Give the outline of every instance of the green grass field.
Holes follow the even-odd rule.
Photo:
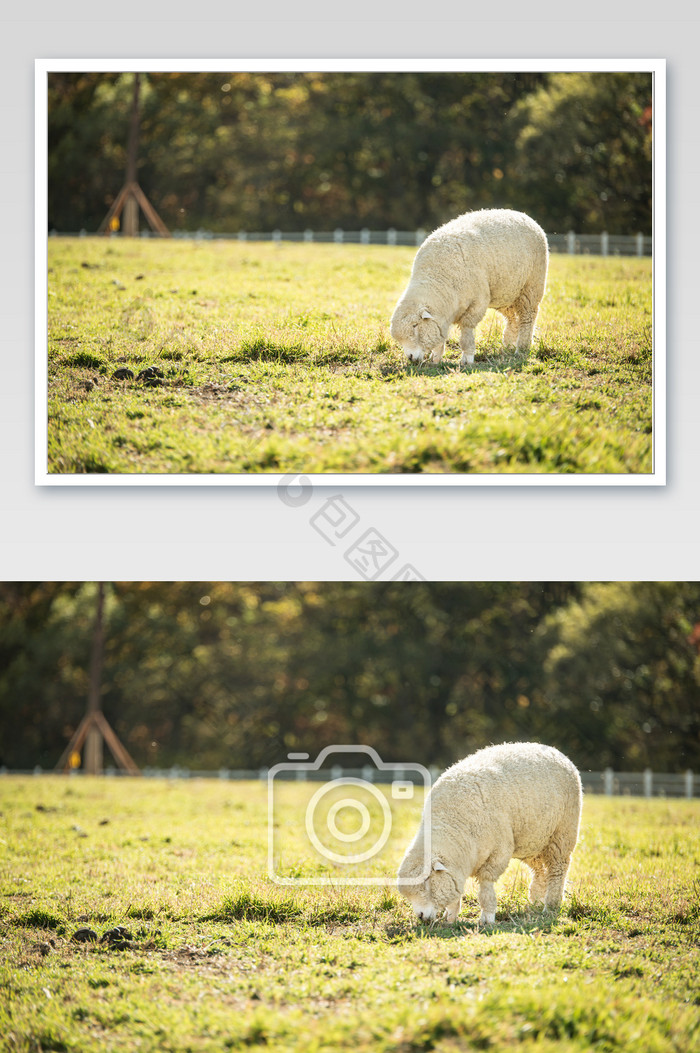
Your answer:
[[[475,366],[460,368],[457,341],[453,338],[441,365],[410,366],[389,335],[389,317],[408,278],[415,250],[409,248],[257,243],[87,239],[49,239],[48,308],[48,469],[50,473],[504,473],[650,473],[652,469],[652,299],[650,259],[553,256],[536,338],[529,355],[501,352],[501,317],[490,311],[478,329]],[[152,387],[135,378],[149,365],[163,373]],[[112,379],[118,368],[130,368],[135,379]]]
[[[524,868],[513,862],[500,882],[497,926],[479,931],[474,891],[469,885],[461,920],[454,928],[419,926],[392,888],[280,888],[266,877],[267,809],[265,784],[3,776],[0,782],[0,1048],[18,1053],[41,1051],[216,1051],[230,1049],[417,1053],[468,1049],[688,1051],[699,1044],[698,951],[700,940],[700,802],[588,798],[564,907],[556,919],[528,909]],[[122,942],[75,943],[70,937],[81,926],[100,935],[119,924],[129,931]],[[290,872],[314,872],[309,848],[299,835],[287,860]],[[412,834],[421,807],[416,801],[396,818],[402,848]],[[302,798],[304,787],[291,782],[284,789],[289,810]],[[387,861],[394,871],[401,853]]]

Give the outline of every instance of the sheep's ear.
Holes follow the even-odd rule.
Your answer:
[[[445,871],[446,868],[439,860],[435,860],[432,865],[432,869],[435,871]]]
[[[427,309],[423,309],[422,313],[421,314],[421,319],[426,320],[424,319],[434,320],[433,316],[430,313]]]

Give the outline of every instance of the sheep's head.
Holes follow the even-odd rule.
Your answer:
[[[403,865],[399,872],[397,885],[399,891],[407,900],[421,921],[431,922],[443,917],[448,924],[454,923],[461,909],[461,888],[459,882],[440,860],[434,859],[430,865],[429,871],[413,876],[403,871]]]
[[[424,307],[407,311],[399,308],[395,311],[391,321],[391,336],[400,344],[409,360],[415,362],[420,362],[436,348],[440,347],[445,343],[445,338],[438,323],[428,309]]]

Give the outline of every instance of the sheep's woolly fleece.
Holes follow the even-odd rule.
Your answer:
[[[560,907],[570,861],[578,837],[582,800],[580,775],[572,762],[554,747],[533,743],[508,743],[483,749],[452,766],[435,783],[428,796],[418,832],[406,851],[398,873],[398,887],[422,920],[433,921],[444,914],[448,924],[456,921],[466,880],[474,876],[479,883],[480,923],[494,924],[497,905],[494,884],[514,857],[524,861],[531,870],[530,901],[553,911]]]
[[[494,209],[467,213],[440,227],[427,238],[416,254],[409,283],[397,305],[391,320],[391,334],[411,361],[420,361],[430,353],[434,362],[441,361],[450,326],[454,323],[460,326],[461,365],[473,363],[475,351],[474,329],[491,306],[505,316],[504,346],[524,350],[530,347],[539,308],[545,289],[548,261],[547,237],[539,225],[524,213],[503,209]]]

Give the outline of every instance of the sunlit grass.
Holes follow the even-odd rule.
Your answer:
[[[529,356],[501,351],[501,317],[490,311],[477,330],[477,360],[472,368],[460,368],[457,341],[452,338],[442,364],[410,367],[389,335],[389,318],[409,275],[414,250],[394,247],[91,239],[49,239],[49,470],[53,473],[251,473],[270,472],[461,473],[650,473],[652,432],[651,261],[642,259],[553,256],[536,338]],[[151,364],[164,373],[157,386],[111,378],[116,368],[130,368],[135,375]]]
[[[250,1049],[395,1051],[452,1050],[474,1047],[502,1051],[523,1044],[542,1050],[687,1050],[698,1041],[697,948],[700,937],[700,819],[698,802],[587,798],[567,898],[559,917],[529,907],[525,869],[514,861],[499,883],[497,925],[480,930],[474,889],[469,886],[460,922],[452,928],[419,926],[393,887],[392,875],[421,810],[419,797],[395,817],[402,834],[383,866],[387,884],[374,887],[284,887],[267,878],[267,788],[263,783],[69,778],[22,778],[0,777],[0,1031],[4,1048],[15,1051],[192,1050]],[[98,938],[118,924],[127,929],[126,943],[71,941],[77,928],[91,927]],[[320,864],[298,824],[292,832],[300,863],[321,874]],[[304,786],[285,786],[287,820],[309,797]]]

